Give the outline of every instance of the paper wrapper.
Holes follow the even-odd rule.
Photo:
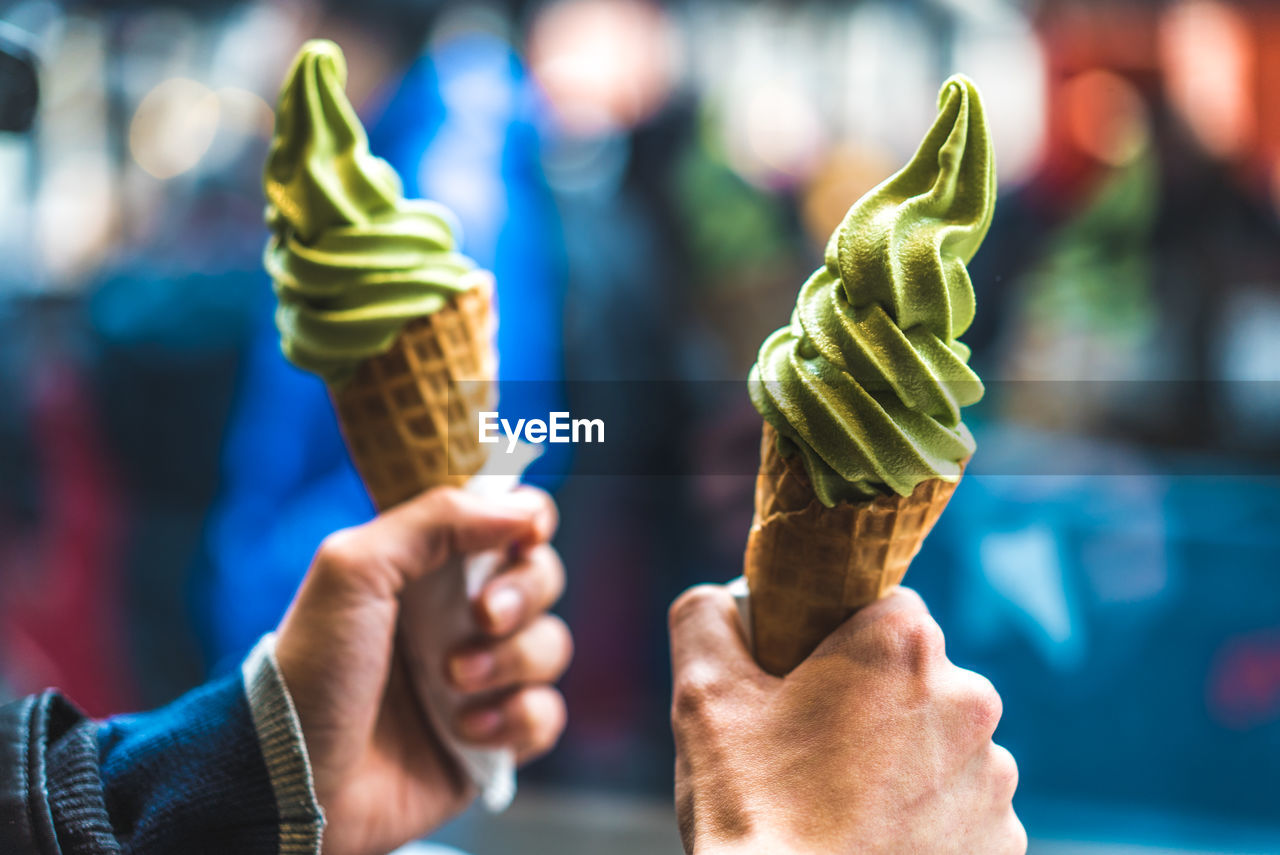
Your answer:
[[[402,594],[398,641],[408,664],[417,695],[438,736],[478,791],[481,803],[491,812],[500,812],[510,804],[516,792],[515,757],[511,750],[478,748],[462,743],[451,734],[456,711],[469,696],[457,692],[446,681],[443,667],[447,653],[479,631],[473,617],[472,602],[489,579],[498,571],[506,556],[501,550],[459,559],[414,583]],[[521,443],[511,454],[494,455],[489,464],[463,486],[466,491],[488,497],[502,495],[517,486],[520,476],[509,473],[526,468],[540,455],[540,448]],[[498,461],[504,474],[488,474]]]
[[[784,458],[777,448],[777,433],[766,422],[763,433],[753,521],[744,561],[746,579],[749,586],[753,651],[761,667],[773,674],[783,676],[804,660],[823,639],[852,614],[900,583],[916,554],[952,496],[958,483],[935,478],[919,484],[910,496],[881,496],[870,500],[827,508],[815,495],[799,454]]]

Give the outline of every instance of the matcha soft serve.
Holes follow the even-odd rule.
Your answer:
[[[981,399],[983,385],[968,365],[969,349],[958,340],[974,318],[974,293],[966,267],[988,231],[994,210],[996,182],[992,145],[978,90],[970,80],[957,74],[942,85],[937,118],[910,163],[855,203],[828,242],[824,264],[802,286],[792,320],[764,341],[748,382],[754,405],[778,434],[782,454],[801,454],[816,496],[828,507],[887,494],[909,495],[919,483],[934,478],[956,480],[976,444],[961,419],[961,408]]]
[[[344,385],[362,360],[388,351],[407,322],[439,311],[450,299],[476,285],[476,264],[458,252],[453,214],[435,202],[404,199],[399,178],[389,164],[370,153],[366,133],[345,94],[346,66],[341,50],[330,41],[309,41],[298,54],[280,92],[274,134],[265,168],[266,221],[272,233],[263,259],[279,302],[276,317],[283,353],[298,367],[316,373],[334,387]]]

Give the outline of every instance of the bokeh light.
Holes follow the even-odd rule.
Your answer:
[[[1038,36],[1021,9],[994,3],[978,4],[975,10],[962,2],[957,7],[970,10],[961,19],[956,38],[953,68],[970,76],[981,89],[994,144],[999,152],[996,165],[1001,183],[1018,184],[1030,180],[1044,153],[1046,130],[1046,56]]]
[[[229,165],[248,148],[251,142],[269,140],[274,128],[274,111],[264,98],[256,93],[239,87],[225,86],[215,92],[217,103],[217,125],[214,137],[200,162],[202,169],[214,171]]]
[[[727,153],[730,163],[749,180],[764,186],[786,186],[810,174],[825,148],[826,134],[821,117],[813,104],[802,91],[777,83],[763,86],[751,93],[738,109],[731,111],[726,118],[725,135]]]
[[[833,32],[838,68],[828,79],[802,42],[793,58],[796,63],[813,64],[817,86],[832,93],[842,136],[855,144],[885,147],[897,157],[905,158],[915,150],[924,129],[932,122],[938,86],[949,72],[930,43],[932,38],[926,23],[902,3],[870,2],[856,5],[843,22],[836,24],[819,15],[814,22],[817,31],[810,34],[810,44],[829,28]]]
[[[1224,3],[1213,0],[1191,0],[1171,6],[1163,16],[1159,32],[1161,60],[1169,99],[1206,150],[1219,157],[1230,158],[1240,153],[1251,139],[1254,129],[1250,86],[1254,57],[1247,22],[1240,12]]]
[[[895,165],[892,158],[885,152],[868,147],[841,145],[833,148],[827,153],[813,175],[803,196],[801,210],[806,232],[813,246],[822,247],[846,214],[852,203],[894,171]]]
[[[1077,74],[1064,85],[1063,98],[1067,127],[1073,141],[1080,149],[1104,163],[1113,166],[1121,166],[1130,163],[1147,148],[1150,134],[1148,111],[1141,95],[1135,86],[1123,77],[1112,72],[1096,69]]]
[[[42,268],[48,275],[50,283],[60,287],[73,286],[80,276],[93,267],[110,246],[115,224],[115,199],[114,172],[109,159],[100,152],[83,152],[64,158],[50,170],[43,183],[36,207],[36,220]]]
[[[172,178],[193,168],[207,152],[214,139],[219,124],[220,106],[218,95],[202,83],[187,78],[172,78],[159,84],[141,100],[130,125],[129,144],[131,155],[141,169],[158,179]]]
[[[528,54],[531,71],[564,125],[572,131],[589,135],[615,127],[632,127],[654,113],[664,103],[674,80],[674,38],[665,12],[655,4],[638,0],[564,0],[547,6],[536,19],[529,35]]]

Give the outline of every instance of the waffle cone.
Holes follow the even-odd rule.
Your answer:
[[[460,485],[483,466],[487,452],[479,443],[476,412],[493,407],[496,358],[492,343],[495,326],[491,280],[486,276],[434,313],[407,323],[389,350],[360,363],[350,381],[330,391],[344,439],[367,490],[379,510],[385,510],[425,490],[442,485]]]
[[[820,642],[853,613],[897,586],[954,492],[956,484],[935,478],[919,484],[909,496],[880,496],[870,500],[827,508],[814,494],[800,454],[784,457],[778,452],[776,431],[766,422],[763,432],[761,458],[755,497],[755,514],[745,554],[745,574],[749,587],[754,652],[761,667],[774,675],[785,675],[807,657]]]

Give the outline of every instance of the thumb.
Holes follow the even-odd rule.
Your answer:
[[[710,676],[707,672],[740,679],[757,679],[769,677],[757,665],[748,647],[734,599],[725,586],[704,584],[686,590],[672,605],[669,614],[673,679],[677,686],[688,681],[699,682]]]
[[[532,488],[523,488],[501,496],[483,497],[454,488],[438,488],[429,491],[384,513],[369,524],[374,542],[381,542],[398,573],[393,581],[397,593],[405,585],[442,567],[454,557],[496,549],[525,549],[548,541],[555,531],[558,517],[553,500],[545,492]]]

